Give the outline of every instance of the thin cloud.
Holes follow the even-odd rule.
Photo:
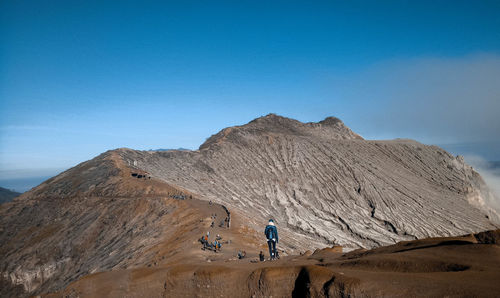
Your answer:
[[[479,173],[493,194],[486,202],[490,207],[494,209],[500,214],[500,168],[491,167],[491,163],[476,155],[469,155],[465,156],[465,160]]]
[[[388,61],[376,64],[362,72],[335,79],[333,83],[334,91],[340,99],[349,101],[356,112],[356,116],[362,119],[365,123],[358,131],[364,135],[391,135],[399,137],[411,137],[432,143],[480,142],[500,139],[500,60],[500,54],[484,54],[457,58],[425,58]]]

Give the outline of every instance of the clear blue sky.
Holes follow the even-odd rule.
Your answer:
[[[207,137],[225,127],[245,123],[255,118],[272,112],[304,121],[318,121],[331,115],[341,118],[348,126],[368,139],[413,138],[425,143],[440,144],[458,153],[469,151],[488,159],[500,159],[500,103],[500,1],[226,1],[43,1],[5,0],[0,2],[0,175],[34,176],[73,166],[106,150],[121,147],[141,149],[182,147],[196,149]]]

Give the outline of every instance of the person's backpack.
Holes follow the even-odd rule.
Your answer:
[[[270,240],[274,238],[274,230],[272,226],[268,226],[266,229],[266,236],[268,240]]]

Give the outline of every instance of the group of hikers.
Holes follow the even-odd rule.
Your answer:
[[[270,260],[279,259],[279,254],[277,249],[277,245],[279,241],[277,227],[276,227],[273,219],[270,219],[264,231],[265,236],[268,244]],[[222,245],[221,241],[222,237],[218,234],[213,242],[209,242],[210,230],[198,240],[203,244],[202,250],[211,250],[217,253],[217,252],[221,250]],[[239,251],[238,256],[239,259],[246,257],[246,253],[244,250],[243,252]],[[260,251],[259,256],[260,262],[266,260],[262,251]]]
[[[222,244],[221,242],[222,238],[219,234],[218,234],[213,242],[209,242],[210,231],[206,231],[208,232],[199,239],[199,240],[202,244],[203,245],[202,250],[212,250],[217,253],[217,252],[221,250]]]

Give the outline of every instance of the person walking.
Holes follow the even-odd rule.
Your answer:
[[[273,219],[270,219],[268,224],[265,229],[265,233],[267,241],[269,248],[270,260],[273,260],[277,258],[277,253],[276,246],[279,240],[278,237],[278,232]]]

